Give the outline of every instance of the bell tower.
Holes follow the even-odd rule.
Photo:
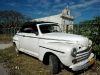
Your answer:
[[[62,12],[62,16],[66,16],[64,17],[70,16],[70,11],[68,7],[68,5]]]
[[[63,10],[61,14],[62,21],[61,25],[62,23],[62,27],[63,31],[67,32],[71,29],[73,29],[73,26],[70,26],[73,24],[73,20],[74,20],[73,16],[70,15],[70,9],[68,8],[68,4],[67,7]]]

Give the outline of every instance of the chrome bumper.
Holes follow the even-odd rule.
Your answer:
[[[80,62],[81,63],[74,64],[69,67],[70,68],[74,71],[77,71],[82,70],[87,68],[94,63],[96,59],[96,54],[95,56],[92,52],[90,56],[90,57],[84,61]],[[93,57],[94,61],[91,65],[90,61]]]

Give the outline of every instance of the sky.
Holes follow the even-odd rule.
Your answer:
[[[100,15],[100,0],[0,0],[0,11],[7,10],[13,10],[21,13],[28,16],[33,19],[45,17],[59,14],[68,6],[69,10],[70,8],[71,16],[75,17],[74,18],[74,23],[78,23],[83,21],[86,20],[91,20],[95,19],[92,17]]]

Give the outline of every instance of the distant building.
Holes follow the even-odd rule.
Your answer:
[[[74,20],[73,16],[70,15],[70,11],[68,7],[66,8],[59,14],[51,16],[41,18],[30,20],[33,21],[42,21],[53,22],[58,23],[61,28],[64,32],[69,32],[67,31],[73,30],[73,20]]]

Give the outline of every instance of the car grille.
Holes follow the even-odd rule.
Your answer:
[[[85,51],[77,53],[76,57],[77,61],[78,62],[83,61],[89,57],[91,53],[91,48],[87,48]]]

